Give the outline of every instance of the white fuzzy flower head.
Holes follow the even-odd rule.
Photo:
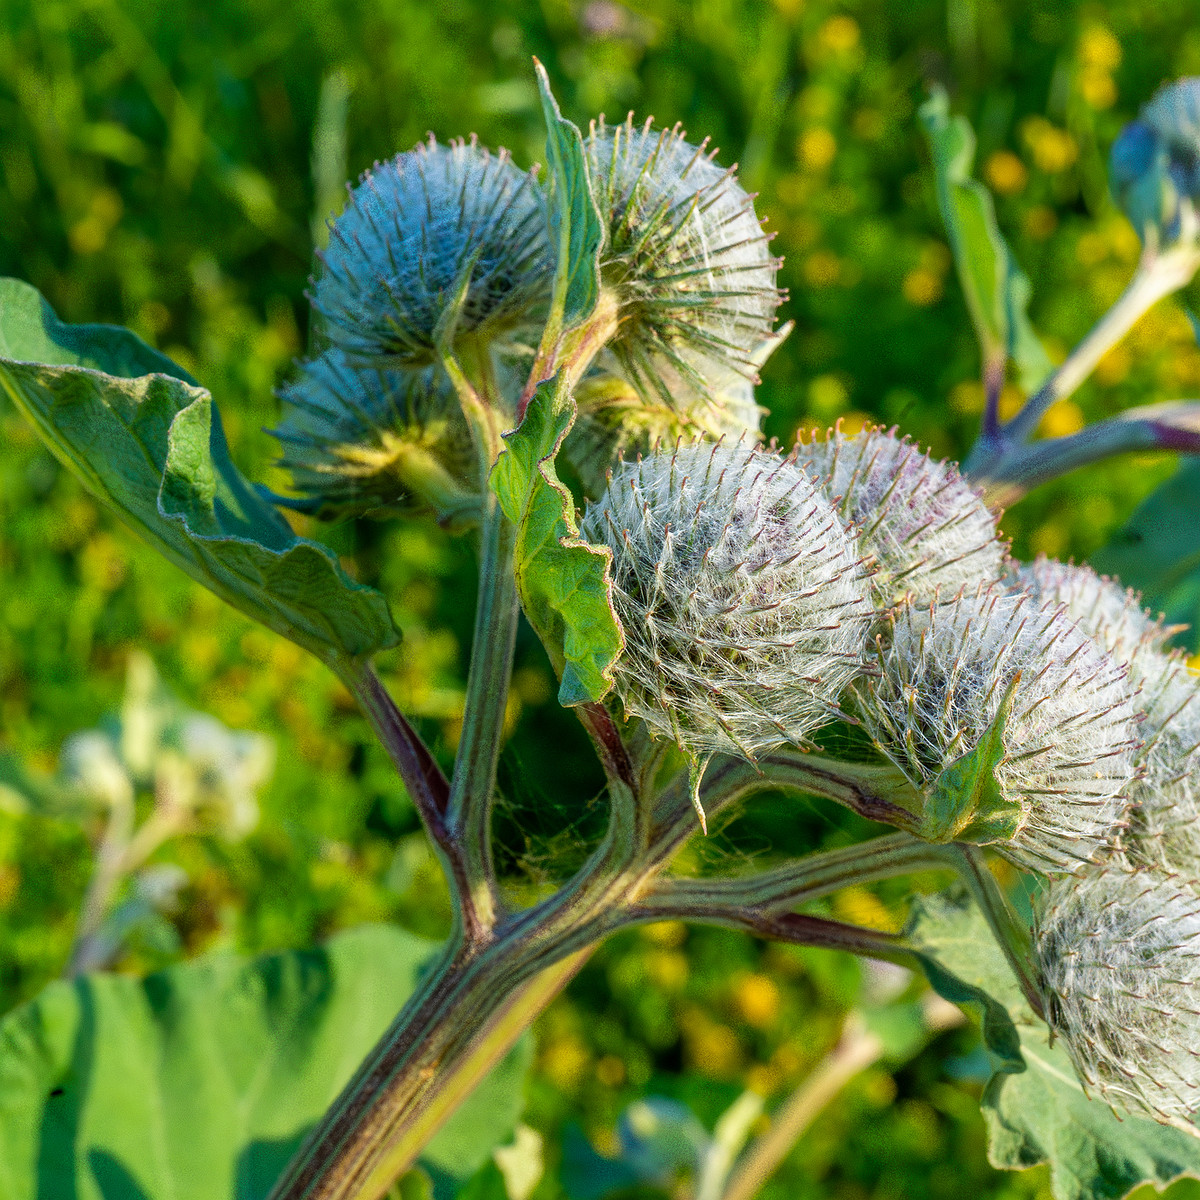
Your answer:
[[[1164,654],[1143,642],[1131,657],[1130,672],[1139,689],[1136,702],[1144,717],[1138,732],[1144,743],[1136,760],[1142,774],[1131,789],[1131,827],[1122,842],[1133,861],[1158,866],[1200,880],[1200,679],[1190,671],[1181,656]]]
[[[996,518],[952,464],[932,459],[910,442],[880,428],[868,428],[850,436],[833,429],[826,440],[801,444],[794,450],[800,464],[818,479],[845,519],[854,525],[873,571],[873,585],[878,603],[885,608],[908,597],[916,601],[930,600],[939,590],[943,596],[996,579],[1002,573],[1005,549],[997,536]]]
[[[1117,1109],[1162,1121],[1189,1120],[1200,1107],[1200,898],[1160,872],[1122,870],[1115,866],[1055,882],[1046,896],[1034,930],[1047,997],[1047,1021],[1061,1037],[1083,1082]]]
[[[298,378],[280,389],[282,420],[274,432],[284,448],[280,463],[292,472],[293,487],[303,496],[302,506],[327,517],[391,509],[405,501],[426,501],[446,516],[447,488],[453,493],[456,482],[468,486],[474,464],[470,435],[450,381],[439,368],[392,370],[357,364],[336,347],[303,364]]]
[[[988,844],[1023,867],[1050,873],[1076,870],[1109,844],[1121,830],[1137,747],[1135,716],[1123,670],[1057,608],[1044,608],[998,589],[980,589],[945,603],[903,607],[895,615],[889,644],[881,652],[881,675],[868,686],[861,715],[876,744],[925,795],[922,835],[934,841],[967,840]],[[963,790],[965,783],[980,788],[975,795]]]
[[[1014,588],[1027,594],[1040,605],[1051,604],[1061,606],[1069,617],[1106,650],[1128,664],[1139,645],[1160,646],[1172,632],[1142,607],[1139,595],[1110,578],[1101,576],[1087,566],[1064,563],[1045,557],[1040,557],[1031,564],[1022,564],[1015,573]]]
[[[733,175],[715,163],[705,144],[690,145],[679,128],[656,130],[650,122],[635,127],[631,116],[620,126],[594,123],[584,144],[590,176],[606,237],[601,261],[603,285],[614,292],[618,306],[618,330],[607,349],[623,375],[645,396],[655,394],[670,405],[676,392],[710,397],[732,376],[757,379],[756,351],[769,339],[781,294],[776,285],[778,261],[773,257],[752,200]]]
[[[613,673],[625,713],[642,718],[656,734],[670,738],[698,760],[718,751],[753,758],[784,743],[797,743],[836,714],[840,694],[861,670],[872,612],[855,545],[833,511],[803,472],[775,455],[737,445],[697,443],[620,466],[600,502],[589,507],[580,535],[613,550],[613,601],[628,641]]]
[[[517,170],[504,150],[493,154],[474,140],[439,145],[431,136],[429,141],[365,173],[342,214],[334,222],[310,296],[326,337],[352,355],[394,366],[426,366],[435,359],[435,333],[466,269],[469,279],[457,330],[489,341],[537,339],[539,314],[548,298],[552,277],[552,258],[542,195],[532,176]]]

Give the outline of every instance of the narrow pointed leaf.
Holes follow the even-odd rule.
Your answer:
[[[1049,1163],[1051,1192],[1055,1200],[1094,1200],[1123,1196],[1146,1181],[1161,1187],[1184,1175],[1200,1175],[1200,1139],[1193,1133],[1138,1117],[1116,1117],[1106,1103],[1086,1096],[1061,1041],[1051,1048],[1047,1028],[1027,1007],[1018,986],[978,910],[965,902],[941,896],[918,900],[908,934],[928,962],[938,964],[929,981],[942,996],[961,1004],[954,992],[964,989],[985,999],[980,1003],[1008,1013],[1007,1027],[1019,1035],[1019,1058],[1025,1069],[1016,1069],[1003,1020],[984,1026],[984,1043],[994,1068],[982,1099],[992,1165],[1006,1169],[1021,1169],[1044,1162]]]
[[[414,988],[435,944],[392,927],[367,926],[339,935],[321,947],[243,962],[230,955],[182,965],[140,980],[111,974],[52,984],[37,998],[0,1021],[0,1194],[7,1200],[114,1200],[263,1200],[294,1151]],[[510,1138],[522,1108],[522,1085],[531,1050],[526,1038],[495,1069],[427,1147],[420,1162],[446,1196],[482,1166],[495,1146]]]
[[[507,447],[493,470],[491,485],[506,516],[517,525],[515,567],[518,590],[526,616],[544,644],[560,679],[559,702],[569,706],[601,699],[612,686],[611,668],[624,646],[624,635],[611,602],[611,551],[580,540],[573,499],[555,473],[554,458],[574,420],[576,408],[561,375],[538,386],[519,429],[505,436]]]
[[[563,117],[551,90],[547,73],[539,62],[535,66],[547,132],[547,158],[553,185],[551,220],[551,239],[558,249],[558,265],[555,284],[555,305],[562,305],[562,325],[566,330],[579,325],[591,315],[599,296],[599,256],[603,232],[599,212],[591,191],[581,133],[577,126]]]
[[[1023,388],[1030,393],[1045,379],[1052,367],[1043,345],[1033,331],[1026,313],[1030,295],[1029,282],[1015,263],[998,227],[991,193],[971,175],[976,145],[973,131],[964,116],[950,116],[947,94],[938,88],[919,111],[931,150],[940,209],[967,304],[985,363],[1014,361]]]
[[[378,592],[350,580],[328,548],[295,536],[280,514],[247,483],[232,462],[221,423],[210,396],[179,369],[124,330],[100,326],[69,327],[58,321],[35,290],[11,281],[0,281],[0,345],[9,357],[0,358],[0,387],[38,430],[50,449],[93,493],[172,561],[234,606],[326,659],[367,654],[399,640],[385,600]]]

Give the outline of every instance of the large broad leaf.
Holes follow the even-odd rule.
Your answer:
[[[399,640],[383,596],[347,577],[331,550],[296,536],[277,511],[254,491],[234,466],[212,398],[180,369],[125,330],[96,325],[71,327],[59,321],[36,290],[11,279],[0,283],[0,386],[36,427],[53,452],[99,497],[165,555],[234,606],[328,660],[363,655]]]
[[[301,1141],[405,1002],[435,947],[432,943],[391,927],[367,926],[339,935],[317,949],[275,955],[244,964],[231,956],[182,965],[140,980],[108,974],[52,984],[38,998],[0,1021],[0,1195],[6,1200],[258,1200],[266,1195]],[[527,1038],[500,1063],[428,1146],[420,1162],[444,1197],[479,1169],[497,1145],[510,1138],[520,1113],[530,1050]]]
[[[1144,603],[1155,611],[1164,611],[1169,623],[1189,625],[1185,638],[1193,650],[1200,649],[1200,459],[1185,458],[1176,474],[1145,499],[1106,547],[1094,554],[1090,561],[1097,570],[1117,576],[1122,583],[1143,593]]]
[[[591,191],[581,133],[577,126],[563,117],[551,90],[545,68],[535,60],[535,68],[547,130],[547,155],[553,187],[553,207],[551,213],[551,234],[559,252],[555,286],[555,305],[562,305],[562,325],[567,329],[579,325],[591,315],[599,297],[599,256],[603,232],[599,212]]]
[[[561,680],[559,698],[565,706],[600,700],[612,686],[611,668],[624,646],[624,635],[611,603],[611,550],[586,543],[579,538],[572,495],[555,473],[554,458],[576,416],[576,407],[561,374],[537,387],[519,429],[506,435],[507,448],[494,467],[491,483],[504,512],[517,526],[515,566],[517,584],[525,614],[543,642]]]
[[[1031,392],[1047,377],[1052,365],[1041,342],[1033,332],[1026,313],[1031,291],[1027,278],[1020,272],[999,230],[990,192],[971,176],[976,144],[971,126],[963,116],[950,117],[947,93],[937,88],[919,111],[930,146],[936,178],[939,204],[967,304],[980,343],[985,365],[1014,361],[1023,389]]]
[[[993,1074],[985,1088],[982,1105],[988,1129],[990,1161],[999,1168],[1018,1169],[1049,1162],[1054,1200],[1091,1200],[1123,1196],[1145,1181],[1162,1186],[1181,1176],[1200,1174],[1200,1138],[1189,1132],[1141,1118],[1115,1116],[1106,1103],[1086,1096],[1062,1043],[1050,1047],[1047,1027],[1030,1011],[981,915],[964,900],[933,896],[916,903],[909,938],[941,971],[930,976],[933,987],[949,1000],[960,1002],[953,992],[966,988],[1007,1009],[1020,1040],[1019,1053],[1026,1069],[1013,1072],[1011,1063],[996,1065],[998,1047],[985,1026],[985,1045],[993,1058]]]

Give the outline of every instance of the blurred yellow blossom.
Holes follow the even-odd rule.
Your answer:
[[[818,171],[823,170],[831,164],[837,152],[837,143],[833,134],[824,126],[814,126],[805,130],[800,136],[797,146],[798,157],[807,169]]]
[[[1081,64],[1087,67],[1111,72],[1121,65],[1123,55],[1121,45],[1116,37],[1108,28],[1098,25],[1091,25],[1082,33],[1079,46],[1079,56]]]
[[[743,976],[734,987],[734,1001],[738,1011],[747,1024],[760,1029],[766,1029],[773,1025],[778,1017],[781,1005],[781,995],[778,987],[768,975],[757,973]]]
[[[1107,71],[1091,68],[1086,68],[1081,71],[1079,79],[1080,92],[1087,104],[1094,109],[1103,110],[1110,108],[1116,103],[1118,92],[1114,79]]]
[[[856,21],[850,16],[840,14],[829,17],[821,27],[818,36],[819,40],[824,48],[835,54],[844,54],[858,47],[860,36],[860,30]]]
[[[1042,116],[1029,116],[1022,124],[1021,130],[1023,138],[1039,170],[1049,174],[1061,173],[1074,165],[1078,158],[1078,147],[1073,137],[1067,131],[1056,126]]]
[[[923,267],[917,267],[907,273],[904,278],[902,288],[905,299],[917,306],[923,307],[931,305],[941,299],[944,290],[942,277]]]
[[[991,188],[1002,195],[1015,195],[1025,188],[1028,177],[1027,168],[1018,156],[1010,150],[1002,149],[991,154],[986,161],[984,168],[984,177]]]
[[[1054,438],[1067,436],[1079,432],[1085,425],[1085,417],[1079,406],[1073,401],[1064,399],[1052,404],[1043,416],[1039,426],[1039,431],[1044,437]]]

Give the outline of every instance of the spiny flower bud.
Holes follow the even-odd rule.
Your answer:
[[[754,402],[753,385],[742,379],[734,379],[719,395],[717,404],[701,403],[686,407],[643,398],[623,377],[597,370],[589,374],[574,391],[580,413],[564,444],[563,453],[577,471],[588,498],[597,498],[605,489],[609,472],[621,459],[650,452],[654,447],[698,439],[758,442],[762,409]]]
[[[752,200],[733,175],[716,164],[704,141],[699,147],[689,144],[678,126],[670,130],[655,129],[650,121],[636,128],[631,115],[621,126],[593,123],[585,147],[591,183],[606,234],[601,264],[602,284],[616,295],[619,329],[608,347],[622,374],[644,395],[655,394],[671,405],[680,380],[687,390],[711,398],[732,375],[757,380],[756,350],[769,338],[781,294],[776,286],[777,261],[771,254]]]
[[[494,155],[473,139],[440,146],[431,135],[428,142],[364,173],[344,212],[335,220],[310,297],[330,340],[355,357],[384,360],[384,365],[425,366],[434,361],[439,324],[466,271],[470,276],[456,330],[490,342],[499,339],[537,341],[539,310],[549,296],[553,267],[543,197],[533,177],[518,170],[503,149]]]
[[[1150,871],[1131,872],[1114,867],[1055,882],[1046,896],[1036,921],[1035,938],[1048,1001],[1046,1015],[1051,1028],[1061,1037],[1084,1084],[1117,1108],[1164,1122],[1190,1118],[1200,1106],[1200,900],[1169,877]]]
[[[1162,245],[1194,240],[1200,233],[1196,204],[1200,197],[1200,78],[1191,76],[1163,86],[1142,110],[1138,119],[1126,126],[1111,149],[1110,176],[1112,194],[1144,240],[1152,238]]]
[[[332,349],[302,365],[300,377],[279,390],[283,419],[274,433],[283,445],[281,464],[292,472],[294,488],[306,498],[306,506],[322,515],[345,515],[393,508],[406,499],[428,503],[443,516],[453,516],[465,501],[474,462],[470,434],[450,381],[438,367],[404,371],[357,365],[338,349]]]
[[[877,426],[848,436],[835,429],[825,440],[799,444],[794,452],[799,464],[820,481],[845,521],[854,525],[873,572],[872,584],[878,603],[886,608],[908,597],[918,602],[994,580],[1001,574],[1006,550],[997,537],[996,518],[953,465],[921,453],[915,444]]]
[[[1136,759],[1141,775],[1131,790],[1131,827],[1122,842],[1131,860],[1181,872],[1192,878],[1200,878],[1200,682],[1179,655],[1164,655],[1143,642],[1131,658],[1130,675],[1140,689],[1135,701],[1144,715],[1139,731],[1144,744]]]
[[[1123,670],[1057,608],[1040,608],[1024,597],[983,588],[945,603],[902,607],[894,616],[889,645],[881,649],[881,675],[868,685],[862,708],[863,720],[876,744],[924,794],[924,807],[913,831],[933,841],[966,840],[990,845],[1023,867],[1048,872],[1074,871],[1112,841],[1119,831],[1134,770],[1135,718]]]
[[[697,443],[620,466],[600,502],[588,508],[580,536],[613,550],[613,601],[628,641],[613,673],[625,713],[642,718],[655,733],[673,740],[697,760],[721,751],[750,759],[781,744],[801,742],[809,732],[838,714],[838,696],[862,668],[867,630],[873,615],[854,543],[807,475],[778,456],[739,445]]]
[[[1129,663],[1138,645],[1161,646],[1173,630],[1153,618],[1141,604],[1139,595],[1110,578],[1101,576],[1088,566],[1066,563],[1040,556],[1032,564],[1023,564],[1016,570],[1013,585],[1016,590],[1027,593],[1038,605],[1060,605],[1069,618],[1122,663]]]

